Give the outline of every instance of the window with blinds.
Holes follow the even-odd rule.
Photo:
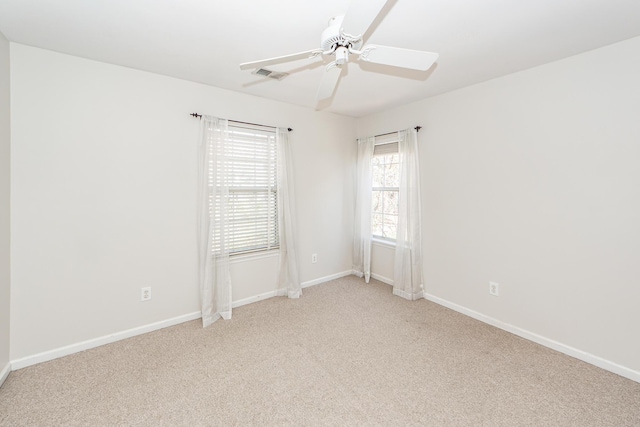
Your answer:
[[[228,136],[223,151],[218,157],[218,166],[226,169],[228,196],[225,203],[214,203],[214,225],[221,218],[220,211],[215,212],[216,209],[226,209],[226,230],[229,254],[234,255],[279,248],[277,208],[277,156],[275,131],[248,125],[232,125],[230,122]],[[221,248],[214,243],[213,252],[218,254]],[[216,185],[223,185],[220,181]]]

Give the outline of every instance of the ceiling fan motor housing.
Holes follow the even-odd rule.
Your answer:
[[[346,38],[341,32],[341,27],[344,16],[340,15],[333,18],[329,21],[329,25],[323,32],[321,36],[321,46],[325,51],[336,51],[339,47],[350,48],[354,50],[359,50],[362,45],[362,39],[354,40],[356,41]]]

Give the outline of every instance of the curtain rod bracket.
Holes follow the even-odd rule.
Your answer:
[[[421,126],[416,126],[414,129],[417,131],[415,132],[419,132],[422,127]]]

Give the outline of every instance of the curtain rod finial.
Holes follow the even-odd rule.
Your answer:
[[[290,133],[293,129],[291,128],[287,128],[287,129]]]
[[[195,113],[191,113],[190,115],[194,117],[201,118],[202,116],[201,114]]]

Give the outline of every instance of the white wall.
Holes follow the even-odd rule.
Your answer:
[[[9,336],[10,328],[10,72],[10,62],[9,43],[1,32],[0,34],[0,386],[8,370],[10,352],[9,348],[10,340]]]
[[[199,306],[196,276],[196,144],[199,122],[187,114],[197,112],[232,119],[294,128],[291,134],[298,215],[301,281],[311,281],[351,269],[352,162],[355,157],[355,120],[158,75],[87,60],[12,43],[11,47],[12,97],[12,285],[11,360],[197,311]],[[234,302],[275,290],[276,257],[232,265]],[[140,287],[152,286],[152,301],[140,303]],[[310,265],[310,253],[318,252],[318,264]]]
[[[419,134],[423,212],[425,283],[426,291],[436,297],[640,373],[640,342],[638,338],[640,290],[640,37],[358,120],[359,137],[420,125],[424,127]],[[489,296],[488,281],[500,283],[500,297]],[[388,277],[393,277],[387,266],[374,265],[373,272]]]

